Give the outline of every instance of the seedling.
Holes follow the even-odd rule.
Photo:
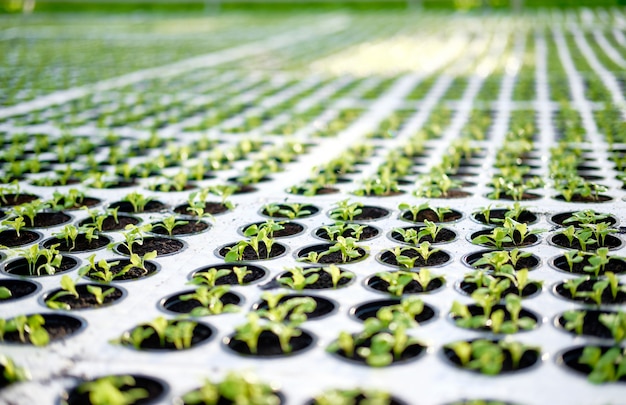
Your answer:
[[[401,270],[392,272],[384,272],[376,273],[376,276],[388,284],[387,291],[391,294],[397,296],[402,296],[406,287],[413,281],[417,282],[421,287],[423,291],[427,291],[429,284],[434,281],[438,280],[443,283],[445,280],[443,276],[433,276],[428,269],[424,268],[417,272],[413,272]]]
[[[84,382],[77,387],[78,393],[84,394],[88,394],[90,403],[94,405],[131,405],[142,399],[149,397],[149,392],[143,388],[130,388],[136,385],[135,379],[129,375],[118,375],[114,376],[109,376],[98,378],[92,381]]]
[[[5,333],[18,332],[19,340],[23,343],[29,343],[39,347],[48,345],[50,338],[48,332],[44,327],[45,321],[44,316],[37,314],[33,315],[21,315],[8,319],[4,319],[0,318],[0,341],[4,341]]]
[[[162,220],[162,221],[154,225],[153,228],[161,228],[165,229],[168,235],[171,236],[173,235],[173,232],[176,227],[187,225],[190,222],[182,220],[178,220],[174,215],[170,215]]]
[[[336,203],[336,207],[331,210],[329,216],[333,219],[337,220],[350,221],[354,221],[355,217],[362,213],[363,204],[359,202],[350,203],[349,199],[345,199]]]
[[[286,322],[300,324],[304,322],[309,318],[306,316],[316,310],[316,303],[314,299],[310,297],[295,297],[287,299],[281,303],[281,300],[287,295],[283,293],[273,294],[265,292],[260,296],[267,304],[267,308],[261,308],[256,310],[259,316],[273,322],[283,323]]]
[[[159,348],[166,348],[172,344],[176,350],[183,350],[191,347],[193,336],[193,332],[198,323],[187,320],[168,320],[162,317],[158,317],[151,321],[137,326],[130,331],[125,333],[119,338],[110,342],[114,344],[131,345],[136,349],[140,350],[144,341],[154,335],[158,336]]]
[[[197,317],[227,313],[240,311],[238,305],[228,304],[224,304],[221,299],[231,289],[227,286],[217,286],[212,288],[202,285],[197,287],[194,292],[180,296],[179,299],[183,301],[188,301],[192,300],[198,302],[200,306],[192,309],[190,313],[191,316]]]
[[[326,232],[327,240],[333,241],[337,240],[337,236],[344,236],[346,233],[350,237],[360,241],[361,233],[365,230],[366,226],[355,223],[344,222],[342,221],[338,221],[334,223],[336,224],[320,227]]]
[[[364,390],[360,389],[355,389],[343,390],[335,389],[333,390],[327,391],[314,398],[313,405],[346,405],[359,403],[359,401],[370,404],[376,404],[383,405],[392,403],[392,399],[389,393],[382,391],[368,389]]]
[[[304,269],[301,267],[293,267],[284,269],[290,274],[283,277],[278,278],[277,282],[290,288],[296,290],[303,290],[308,286],[315,283],[319,278],[319,268]]]
[[[3,221],[1,223],[3,227],[7,227],[15,232],[17,237],[19,238],[20,236],[20,230],[26,225],[24,219],[25,218],[21,216],[17,216]]]
[[[48,203],[38,199],[33,201],[13,207],[12,211],[14,216],[19,217],[27,218],[28,220],[27,225],[31,227],[35,226],[35,219],[37,215],[43,212],[51,206]]]
[[[27,248],[19,249],[15,249],[11,252],[18,254],[16,255],[26,260],[28,267],[28,271],[31,276],[41,276],[42,271],[49,275],[55,274],[62,261],[63,257],[57,249],[60,244],[55,244],[47,248],[41,248],[36,244]]]
[[[219,382],[212,382],[207,379],[201,387],[184,395],[182,399],[185,404],[194,405],[217,403],[224,401],[235,404],[262,405],[278,405],[281,400],[270,385],[260,382],[254,377],[248,374],[241,374],[233,372],[229,372],[223,380]]]
[[[264,230],[269,237],[273,237],[274,233],[284,229],[283,222],[276,222],[271,219],[269,219],[264,222],[260,224],[254,224],[249,226],[245,229],[244,234],[247,237],[253,237],[258,235],[261,230]]]
[[[270,258],[272,249],[275,242],[268,234],[268,230],[264,228],[265,229],[259,229],[256,235],[252,236],[247,240],[242,240],[238,242],[233,246],[229,248],[224,258],[226,262],[234,262],[243,260],[245,254],[245,250],[249,247],[255,252],[257,258],[261,259],[261,246],[265,247],[266,253],[265,258]]]
[[[260,335],[264,332],[270,332],[278,338],[281,349],[284,353],[289,353],[293,350],[290,343],[291,339],[302,335],[302,331],[297,328],[303,317],[295,317],[293,320],[289,318],[289,323],[273,322],[260,323],[261,315],[256,312],[249,312],[247,316],[247,323],[237,326],[235,330],[234,338],[245,343],[252,354],[258,353],[258,342]]]
[[[143,212],[146,206],[149,202],[153,200],[153,198],[148,196],[144,196],[144,195],[136,191],[135,191],[128,194],[122,198],[122,201],[125,201],[131,204],[135,213]]]
[[[608,214],[597,213],[593,210],[588,209],[588,210],[577,211],[572,213],[568,218],[563,221],[563,225],[572,224],[578,224],[578,226],[585,224],[596,224],[609,217]]]
[[[488,375],[498,375],[502,371],[506,351],[510,355],[513,369],[517,369],[523,355],[527,352],[535,352],[539,350],[537,347],[528,346],[517,342],[502,340],[494,342],[484,339],[477,339],[470,342],[460,341],[445,345],[444,347],[453,351],[459,360],[461,367],[478,371],[483,374]]]
[[[20,367],[10,358],[4,355],[0,355],[0,368],[3,371],[2,376],[6,384],[11,384],[15,383],[29,380],[30,376],[28,372],[25,368]]]
[[[505,297],[505,306],[510,319],[505,321],[506,314],[503,309],[492,310],[494,306],[500,299],[500,294],[492,295],[487,288],[479,288],[471,296],[482,310],[482,314],[473,315],[467,306],[455,301],[450,312],[452,316],[456,318],[455,323],[459,326],[464,328],[477,329],[486,328],[495,333],[513,334],[520,330],[530,330],[536,326],[536,321],[529,317],[524,317],[520,318],[520,313],[522,309],[520,296],[509,294]]]
[[[603,349],[596,346],[586,346],[583,350],[582,354],[578,361],[581,364],[588,365],[592,369],[588,376],[588,380],[593,383],[598,384],[618,381],[626,375],[626,363],[625,359],[626,353],[626,349],[619,347],[611,347],[603,353]]]

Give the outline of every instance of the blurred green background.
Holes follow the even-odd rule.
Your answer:
[[[418,9],[469,10],[492,9],[512,9],[550,7],[562,8],[581,7],[606,7],[626,5],[626,0],[338,0],[175,0],[0,0],[0,12],[6,13],[77,12],[133,12],[140,11],[163,12],[206,12],[229,11],[287,11],[336,10],[340,9],[357,11]]]

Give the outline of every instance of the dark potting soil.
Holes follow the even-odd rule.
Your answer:
[[[31,194],[5,194],[0,200],[0,207],[10,207],[28,203],[41,198],[39,196]]]
[[[459,199],[468,197],[472,195],[472,193],[465,191],[461,189],[450,189],[445,193],[438,197],[436,198],[447,199]]]
[[[414,343],[405,348],[399,355],[394,355],[392,362],[392,364],[406,362],[416,358],[425,352],[425,347],[419,344]],[[366,358],[361,356],[358,352],[360,348],[369,348],[371,344],[371,338],[369,338],[364,341],[356,344],[355,345],[354,351],[350,357],[342,348],[334,352],[339,356],[343,358],[359,364],[367,365]],[[358,335],[354,334],[353,336],[357,341]]]
[[[421,267],[443,265],[451,260],[451,256],[447,253],[443,251],[438,251],[431,254],[426,262],[415,248],[406,248],[402,251],[402,255],[412,258],[418,258],[414,263],[414,268]],[[403,266],[398,263],[394,254],[390,251],[385,251],[381,254],[380,259],[383,263],[403,268]]]
[[[611,196],[603,195],[583,196],[579,194],[576,194],[571,198],[570,202],[585,203],[598,203],[607,202],[613,200]],[[567,201],[563,195],[559,195],[554,197],[555,200],[562,201]]]
[[[487,253],[496,252],[496,250],[486,250],[471,254],[463,258],[464,262],[471,267],[482,269],[486,269],[493,270],[494,268],[492,265],[488,264],[481,265],[477,267],[472,265],[481,259],[483,255]],[[520,270],[525,268],[529,270],[532,270],[538,267],[540,263],[540,259],[534,255],[529,256],[518,259],[514,267],[515,270]],[[508,264],[512,265],[511,261],[509,260]]]
[[[511,354],[508,350],[504,349],[503,351],[504,357],[500,374],[513,372],[531,367],[540,360],[540,352],[531,349],[524,352],[516,367],[514,367]],[[459,367],[464,368],[459,358],[452,349],[443,347],[443,355],[452,363]],[[481,372],[478,370],[467,369],[467,370],[479,373]],[[476,359],[472,355],[472,360]]]
[[[311,312],[306,312],[307,319],[310,320],[318,318],[323,317],[333,312],[337,309],[337,305],[328,299],[322,297],[298,294],[289,294],[282,297],[278,302],[282,304],[292,299],[297,298],[305,297],[312,298],[316,304],[316,308]],[[263,300],[253,305],[253,310],[268,309],[267,301]]]
[[[619,247],[623,244],[620,239],[612,235],[606,235],[605,238],[604,243],[595,243],[586,245],[584,251],[591,251],[596,250],[601,247],[606,247],[610,249]],[[583,250],[578,240],[573,238],[571,244],[565,235],[561,234],[556,234],[551,237],[551,242],[559,246],[566,248],[578,250]]]
[[[135,375],[131,375],[136,383],[132,386],[124,385],[120,387],[120,391],[124,392],[133,389],[140,388],[146,390],[149,395],[145,398],[139,399],[133,402],[133,405],[145,405],[157,403],[166,390],[165,385],[161,382],[152,378]],[[92,402],[90,401],[88,392],[80,392],[78,387],[76,387],[67,393],[67,405],[92,405]]]
[[[401,218],[408,221],[418,223],[422,223],[426,220],[437,223],[446,222],[452,222],[458,220],[462,218],[462,213],[456,210],[452,210],[444,214],[442,220],[440,220],[435,211],[431,209],[425,209],[420,211],[419,211],[414,218],[413,215],[410,211],[406,211],[401,214]]]
[[[204,212],[213,215],[215,215],[227,212],[229,210],[228,206],[218,202],[206,202],[204,206]],[[174,212],[183,215],[196,216],[192,212],[187,209],[190,208],[189,204],[178,205],[174,210]]]
[[[433,278],[429,283],[424,289],[417,281],[413,280],[406,285],[403,291],[403,295],[408,294],[415,294],[429,292],[434,291],[442,287],[444,282],[439,278]],[[375,290],[383,292],[388,293],[389,283],[377,276],[373,276],[367,280],[367,286]]]
[[[573,263],[571,271],[566,257],[562,255],[557,257],[553,261],[553,265],[564,272],[580,274],[592,274],[592,273],[584,271],[584,267],[590,265],[588,256],[583,256],[583,260],[578,263]],[[599,275],[603,275],[607,272],[612,272],[616,274],[620,274],[626,272],[626,260],[618,257],[610,257],[609,262],[605,265],[604,269],[599,272]]]
[[[72,241],[66,242],[65,239],[53,237],[48,239],[43,242],[43,245],[46,249],[58,244],[57,249],[62,252],[82,252],[96,250],[107,246],[112,240],[108,237],[104,235],[95,235],[99,238],[89,241],[84,234],[79,234],[76,239],[73,246]]]
[[[138,267],[133,267],[121,276],[113,278],[115,281],[132,280],[142,278],[152,274],[157,271],[157,267],[153,262],[146,261],[144,264],[145,270]],[[118,264],[111,266],[110,270],[113,274],[117,274],[123,271],[126,266],[130,264],[130,260],[123,258],[115,259],[107,260],[107,263],[119,262]],[[85,276],[91,279],[98,281],[103,281],[99,278],[94,276],[97,271],[90,270]]]
[[[184,247],[184,243],[176,239],[161,237],[145,237],[141,245],[137,244],[132,244],[133,252],[141,256],[152,251],[156,250],[158,256],[172,254],[181,251]],[[129,255],[129,251],[127,247],[121,244],[120,243],[117,247],[118,252],[125,255]]]
[[[71,216],[68,215],[62,212],[42,212],[35,215],[34,222],[31,222],[31,219],[27,217],[24,217],[26,223],[28,227],[44,227],[42,228],[49,227],[60,225],[71,221]]]
[[[433,239],[431,235],[424,236],[420,239],[418,244],[423,242],[436,243],[442,243],[451,241],[456,238],[456,233],[453,231],[448,229],[442,228],[440,232],[437,235],[436,239]],[[391,238],[399,242],[414,245],[411,243],[405,242],[400,233],[393,231],[391,234]],[[401,229],[405,229],[403,230],[414,229],[419,233],[423,228],[418,226],[413,226],[411,227],[405,227]]]
[[[614,298],[612,294],[610,288],[605,288],[601,297],[601,304],[607,305],[622,304],[626,302],[626,292],[619,290]],[[555,288],[555,292],[561,296],[567,299],[588,304],[596,305],[595,301],[587,297],[572,297],[568,289],[564,287],[564,282],[560,282]],[[579,285],[577,291],[582,292],[589,292],[593,291],[593,286],[598,280],[591,279],[583,282]],[[621,282],[618,286],[622,287]]]
[[[363,241],[371,239],[378,236],[380,232],[377,228],[367,225],[363,225],[364,227],[358,238],[356,238],[359,241]],[[315,236],[325,240],[330,240],[328,233],[324,228],[318,228],[315,232]],[[345,238],[350,237],[355,238],[355,233],[352,229],[346,229],[341,236]]]
[[[67,210],[77,210],[82,208],[83,207],[92,207],[101,203],[101,200],[96,198],[88,197],[84,197],[73,205],[69,207],[65,207],[65,201],[62,197],[57,203],[58,205],[63,207]]]
[[[278,222],[284,228],[273,232],[268,236],[275,238],[286,237],[296,235],[302,233],[304,230],[304,226],[298,223],[294,222],[284,221],[286,222]],[[250,227],[254,225],[260,226],[266,222],[256,222],[258,223],[251,224],[243,228],[243,234]]]
[[[163,203],[159,201],[153,200],[145,204],[143,211],[136,211],[139,212],[156,212],[161,211],[166,209],[168,207]],[[135,211],[131,203],[127,201],[119,201],[111,204],[110,208],[114,209],[117,207],[119,212],[130,213],[134,213]]]
[[[583,322],[582,335],[607,339],[612,339],[613,337],[609,328],[608,328],[600,322],[599,317],[602,314],[606,314],[617,313],[612,311],[584,309],[585,314]],[[564,319],[563,314],[556,319],[557,324],[565,331],[576,336],[577,334],[574,330],[566,330],[565,327],[567,321]]]
[[[386,217],[390,214],[389,210],[381,207],[369,206],[366,205],[359,208],[363,211],[359,214],[354,216],[354,221],[363,221],[374,220]]]
[[[140,345],[140,349],[159,350],[178,350],[174,344],[166,340],[162,346],[160,340],[156,333],[153,333],[152,335],[142,341]],[[197,322],[193,330],[193,335],[191,341],[191,347],[195,346],[204,342],[211,338],[214,334],[212,328],[205,324]],[[152,328],[147,325],[140,325],[144,327]],[[173,324],[176,324],[180,321],[173,321]]]
[[[506,217],[506,213],[510,210],[506,209],[490,209],[489,220],[488,222],[485,215],[479,212],[473,213],[472,216],[475,220],[481,223],[488,225],[501,225]],[[517,218],[511,218],[516,221],[522,223],[531,224],[537,222],[538,218],[536,214],[527,210],[523,210]]]
[[[30,274],[27,260],[23,258],[19,258],[6,264],[4,270],[8,273],[16,275],[37,277],[41,276],[49,275],[42,269],[40,275],[34,274]],[[77,266],[78,263],[73,257],[63,256],[61,263],[59,266],[55,268],[55,274],[59,274],[71,270]],[[46,263],[46,259],[42,257],[36,261],[36,268]]]
[[[207,266],[197,270],[193,273],[193,277],[204,271],[214,268],[219,270],[222,269],[232,269],[235,267],[246,267],[251,273],[246,275],[243,279],[243,284],[249,284],[265,277],[267,273],[267,271],[261,267],[242,263],[236,264],[220,264],[211,266]],[[215,283],[217,285],[238,285],[238,280],[236,274],[232,271],[231,273],[217,279]]]
[[[520,201],[533,201],[538,200],[542,198],[542,196],[535,193],[525,192],[517,199]],[[501,193],[498,198],[493,198],[488,195],[487,196],[488,199],[495,200],[514,201],[516,200],[512,197],[514,196],[506,195],[505,193]]]
[[[169,311],[186,314],[191,312],[196,308],[202,307],[201,303],[195,299],[189,300],[184,300],[180,299],[181,296],[194,293],[196,290],[188,290],[176,294],[164,300],[162,304],[163,308]],[[225,305],[231,304],[234,305],[239,305],[242,301],[239,295],[227,291],[219,300]]]
[[[21,246],[32,243],[38,240],[42,237],[39,233],[21,229],[18,237],[16,230],[7,230],[0,232],[0,245],[11,247]]]
[[[561,213],[553,215],[550,220],[558,225],[566,227],[571,225],[578,228],[582,224],[578,221],[565,223],[565,221],[572,217],[573,212],[564,212],[566,213]],[[615,217],[611,215],[607,217],[591,223],[597,224],[602,222],[607,223],[611,226],[616,225],[617,221]]]
[[[90,285],[98,287],[104,292],[111,288],[115,288],[113,292],[105,297],[102,304],[99,304],[96,300],[96,296],[91,293],[87,290],[87,285],[81,284],[76,286],[76,290],[80,297],[75,297],[72,295],[65,295],[60,297],[55,301],[67,304],[72,309],[76,309],[95,308],[111,304],[120,299],[123,295],[122,291],[118,288],[104,285],[94,284]],[[47,294],[46,302],[56,294],[64,290],[60,289],[56,289]]]
[[[317,263],[322,264],[338,264],[354,262],[363,259],[368,253],[362,248],[357,248],[357,252],[359,253],[359,256],[355,258],[348,258],[346,260],[342,257],[342,253],[338,251],[323,256],[319,259]],[[309,252],[316,252],[321,253],[327,251],[333,244],[324,244],[322,245],[316,245],[308,247],[303,249],[298,253],[298,257],[303,258],[307,256]]]
[[[350,311],[352,315],[363,322],[367,319],[376,317],[377,312],[382,308],[400,304],[401,300],[399,299],[389,299],[385,300],[381,300],[371,301],[354,308]],[[429,304],[424,304],[424,307],[421,313],[417,314],[413,319],[420,324],[424,323],[434,318],[436,314],[435,310]]]
[[[50,342],[62,339],[71,336],[83,327],[83,322],[77,318],[69,315],[55,314],[41,314],[45,321],[43,327],[48,333]],[[19,333],[17,332],[7,332],[4,336],[4,340],[8,342],[22,343],[20,340]]]
[[[191,220],[186,222],[188,223],[181,225],[176,225],[172,230],[172,235],[187,235],[196,234],[208,229],[210,225],[202,221]],[[163,235],[168,235],[167,229],[159,225],[163,222],[157,222],[153,224],[151,232]]]
[[[259,245],[258,253],[250,246],[246,246],[243,252],[243,256],[240,261],[264,260],[274,258],[280,256],[286,252],[286,247],[278,243],[274,243],[271,248],[271,250],[268,255],[268,253],[265,245],[262,241]],[[235,245],[233,244],[220,248],[219,253],[224,258],[229,251],[229,249]]]
[[[314,190],[316,191],[312,194],[315,195],[323,195],[334,194],[339,192],[339,189],[327,186]],[[310,191],[308,188],[302,187],[296,187],[298,188],[291,189],[290,192],[294,194],[301,195],[309,195]]]
[[[102,227],[102,232],[116,231],[123,230],[128,225],[136,225],[141,221],[137,218],[125,215],[118,215],[116,223],[114,216],[110,215],[103,220]],[[94,225],[94,223],[91,217],[79,222],[79,226]]]
[[[11,297],[0,301],[0,303],[4,303],[24,297],[25,297],[37,291],[39,287],[34,283],[27,280],[11,279],[0,279],[0,287],[4,287],[8,289],[11,293]]]
[[[228,338],[226,345],[232,350],[240,354],[261,357],[276,357],[286,355],[292,355],[301,352],[309,347],[313,344],[314,340],[313,336],[300,328],[301,335],[290,339],[291,352],[284,352],[280,346],[278,337],[273,333],[269,331],[263,331],[258,338],[258,342],[257,353],[252,353],[246,343],[237,339],[234,337]]]
[[[306,285],[305,290],[333,289],[334,288],[331,275],[328,272],[321,270],[321,267],[320,270],[315,272],[315,274],[318,274],[318,279],[314,283]],[[339,280],[337,284],[337,288],[345,286],[352,282],[355,278],[354,276],[351,278],[343,277]],[[277,278],[289,277],[293,274],[288,271],[280,274]],[[287,286],[277,283],[276,283],[275,287],[285,287]],[[341,274],[350,273],[349,271],[341,269]],[[306,267],[305,270],[312,269],[316,267]],[[307,275],[313,274],[314,273],[308,273]]]

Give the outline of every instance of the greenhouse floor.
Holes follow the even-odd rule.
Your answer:
[[[194,404],[186,393],[235,371],[267,383],[278,395],[262,403],[306,404],[621,404],[626,380],[626,261],[624,253],[626,178],[626,9],[531,10],[523,14],[418,12],[285,14],[226,13],[218,16],[100,15],[38,15],[0,18],[0,213],[0,372],[0,404],[87,404],[83,382],[109,375],[131,375],[149,398],[120,403]],[[330,389],[359,389],[356,403],[321,394]],[[13,364],[24,369],[25,381],[11,383],[7,370]],[[304,299],[285,301],[284,294],[296,294]],[[125,382],[120,391],[128,393],[134,384]]]

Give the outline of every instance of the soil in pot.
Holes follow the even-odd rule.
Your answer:
[[[355,277],[354,273],[340,268],[340,278],[336,285],[333,284],[332,275],[328,272],[323,270],[323,267],[306,267],[303,269],[306,273],[306,277],[316,273],[318,276],[314,283],[308,283],[301,289],[308,290],[335,289],[344,287],[348,285],[353,281]],[[287,284],[276,281],[281,278],[288,278],[293,279],[293,273],[289,271],[285,271],[277,276],[275,280],[263,286],[263,289],[277,288],[281,287],[288,288]],[[313,271],[308,274],[308,271],[319,269],[318,271]]]
[[[567,322],[563,313],[555,319],[555,325],[557,326],[566,332],[576,336],[583,336],[600,338],[605,339],[613,339],[613,336],[609,328],[600,322],[600,315],[605,314],[613,314],[617,313],[613,311],[601,310],[586,309],[582,310],[574,310],[577,312],[584,313],[582,324],[582,330],[579,335],[575,330],[564,329]]]
[[[209,271],[211,269],[221,270],[226,269],[231,270],[235,267],[246,267],[246,269],[249,273],[244,276],[242,285],[250,284],[263,278],[269,273],[264,268],[246,263],[228,264],[221,263],[216,265],[206,266],[197,270],[192,273],[192,278],[197,277],[200,273]],[[232,271],[230,273],[217,279],[214,285],[240,285],[236,273]]]
[[[428,258],[428,260],[424,260],[417,249],[404,247],[401,255],[413,258],[417,258],[414,263],[413,268],[423,267],[438,266],[444,265],[451,260],[451,256],[444,251],[437,251],[431,254]],[[395,267],[406,268],[398,262],[393,252],[389,250],[381,252],[380,259],[381,262]]]
[[[127,266],[131,264],[130,260],[123,258],[113,259],[107,260],[107,262],[110,266],[110,271],[113,276],[113,281],[122,281],[139,279],[150,275],[156,272],[158,269],[157,265],[149,261],[144,262],[144,268],[134,267],[127,268]],[[101,267],[96,264],[98,270],[91,269],[86,273],[85,277],[95,281],[106,281],[101,277],[99,277],[96,273],[104,271]]]
[[[380,231],[376,228],[372,226],[361,224],[354,223],[349,225],[340,235],[333,235],[335,239],[331,239],[328,230],[323,227],[318,228],[314,233],[315,236],[321,239],[330,241],[335,240],[337,236],[341,236],[345,238],[349,237],[354,238],[358,241],[363,241],[375,238],[379,235]],[[357,232],[353,229],[349,227],[353,225],[353,226],[357,227],[362,227],[357,238]],[[333,227],[334,223],[330,225],[327,225],[327,227]]]
[[[162,235],[171,236],[179,236],[196,234],[204,231],[209,229],[210,225],[204,221],[190,220],[177,219],[177,221],[187,222],[186,223],[177,225],[173,227],[170,235],[165,227],[164,228],[163,222],[156,222],[152,224],[151,232]]]
[[[367,319],[376,317],[376,315],[379,309],[400,304],[402,300],[398,299],[386,299],[382,300],[370,301],[352,308],[349,313],[354,317],[362,321]],[[420,325],[431,320],[435,317],[436,313],[435,309],[428,304],[424,304],[423,311],[414,317],[415,321]]]
[[[587,244],[585,247],[585,251],[591,251],[596,250],[601,247],[606,247],[610,249],[616,249],[622,245],[622,241],[618,237],[611,235],[606,235],[603,243],[599,243]],[[561,234],[556,234],[551,237],[550,241],[557,246],[569,249],[582,250],[579,241],[575,238],[573,238],[571,243],[565,235]]]
[[[590,265],[589,260],[590,256],[583,256],[582,261],[578,263],[573,263],[571,269],[570,268],[565,256],[561,255],[553,259],[552,263],[555,268],[568,273],[583,274],[592,274],[584,270],[584,267]],[[620,274],[626,272],[626,260],[619,257],[609,257],[609,261],[604,266],[604,268],[599,271],[598,275],[603,275],[607,272],[612,272],[615,274]]]
[[[258,252],[254,250],[250,245],[245,247],[241,256],[237,261],[248,261],[263,260],[272,259],[280,256],[284,254],[287,250],[286,246],[276,242],[272,245],[270,253],[268,252],[264,242],[260,242],[259,245]],[[223,247],[217,253],[222,257],[226,257],[232,247],[233,247],[237,244],[230,244]]]
[[[478,222],[487,225],[493,225],[498,226],[503,224],[507,213],[511,210],[505,209],[491,209],[489,215],[489,220],[480,212],[474,212],[471,217]],[[521,223],[532,224],[538,221],[538,216],[534,213],[528,210],[524,210],[517,216],[519,217],[513,219]]]
[[[102,224],[102,232],[120,231],[125,229],[126,225],[136,225],[140,223],[140,219],[131,216],[118,214],[116,223],[114,216],[110,215],[105,218]],[[78,226],[85,226],[96,225],[91,218],[88,218],[84,220],[79,222]]]
[[[61,197],[57,203],[58,206],[63,207],[67,210],[76,210],[81,209],[84,207],[92,207],[101,203],[102,201],[99,199],[91,197],[84,197],[78,201],[73,205],[69,207],[65,207],[65,199]]]
[[[4,271],[13,275],[27,276],[36,277],[48,275],[43,268],[39,273],[31,274],[30,271],[28,261],[22,257],[7,263],[4,268]],[[78,264],[77,260],[68,256],[63,256],[60,265],[55,268],[54,275],[69,271],[75,268]],[[36,268],[43,265],[48,262],[42,257],[37,260],[35,267]]]
[[[444,243],[452,241],[456,238],[456,232],[446,228],[442,228],[437,234],[435,239],[430,235],[425,235],[420,238],[418,243],[414,243],[405,241],[401,234],[394,230],[391,232],[390,237],[393,240],[404,244],[416,246],[423,242],[428,242],[432,244],[437,243]],[[425,227],[415,226],[401,228],[405,231],[410,230],[415,230],[418,234]]]
[[[39,233],[22,229],[18,235],[16,231],[12,230],[7,230],[0,232],[0,245],[8,247],[14,247],[26,245],[37,241],[42,237]]]
[[[439,277],[433,277],[426,287],[424,287],[414,279],[406,285],[403,291],[403,295],[408,294],[415,294],[431,292],[443,287],[444,281]],[[389,290],[389,283],[378,276],[374,275],[366,280],[366,284],[369,288],[386,293],[391,293]]]
[[[412,222],[417,223],[422,223],[426,220],[428,220],[435,223],[452,222],[456,221],[462,218],[462,213],[458,211],[454,210],[444,213],[441,220],[435,211],[429,208],[419,211],[415,216],[409,211],[405,211],[400,215],[401,219]]]
[[[42,228],[51,227],[67,223],[72,220],[71,216],[70,216],[60,211],[56,212],[41,212],[36,214],[33,221],[28,217],[24,217],[27,227],[34,228]]]
[[[56,248],[62,252],[85,252],[100,249],[108,245],[112,240],[108,237],[104,235],[98,235],[96,239],[88,240],[84,234],[79,234],[73,244],[72,241],[67,242],[65,239],[53,237],[48,239],[43,242],[43,246],[48,249],[54,245],[60,245]]]
[[[575,221],[566,223],[564,222],[572,217],[573,211],[569,212],[554,214],[550,219],[550,221],[556,224],[561,226],[566,227],[571,225],[578,228],[582,224],[578,221]],[[617,223],[617,219],[613,216],[605,213],[601,213],[604,215],[609,215],[605,218],[603,218],[596,221],[591,221],[591,223],[595,224],[603,222],[608,223],[610,227]],[[595,212],[597,214],[601,214],[596,212]]]
[[[152,200],[145,204],[144,208],[140,211],[136,211],[131,203],[127,201],[120,201],[112,203],[109,207],[113,209],[118,208],[118,212],[131,213],[142,213],[157,212],[165,210],[167,207],[163,202]]]
[[[353,220],[356,221],[370,221],[380,219],[386,217],[391,213],[388,209],[380,207],[364,205],[360,207],[361,213],[354,215]],[[335,219],[341,219],[339,218],[332,218]]]
[[[0,200],[0,207],[10,207],[19,205],[31,202],[38,199],[42,199],[39,196],[31,194],[4,194]]]
[[[626,303],[626,292],[619,290],[614,298],[610,288],[605,288],[601,296],[601,304],[606,305],[614,305]],[[597,305],[596,301],[589,297],[573,297],[568,289],[564,287],[565,282],[560,282],[555,286],[554,291],[560,296],[566,299],[578,302],[582,302],[586,304]],[[580,292],[592,292],[594,284],[600,280],[591,278],[583,282],[578,286],[577,291]],[[618,288],[624,289],[623,284],[619,282]]]
[[[614,199],[609,196],[600,194],[591,196],[583,196],[579,194],[574,194],[571,198],[569,202],[578,203],[601,203],[611,201]],[[563,195],[558,195],[552,198],[556,199],[555,200],[567,202]]]
[[[80,295],[77,297],[70,295],[64,295],[54,300],[58,303],[69,306],[66,309],[76,310],[77,309],[96,308],[111,305],[123,297],[123,293],[122,290],[116,287],[96,284],[80,284],[76,286],[76,292]],[[87,285],[99,288],[104,292],[112,288],[112,292],[104,297],[102,304],[98,303],[94,294],[89,291]],[[48,303],[54,295],[65,290],[60,289],[56,289],[47,294],[44,302]]]
[[[305,297],[312,298],[316,304],[314,311],[306,313],[307,320],[311,320],[324,317],[336,311],[337,307],[337,304],[330,300],[323,297],[309,295],[297,294],[290,294],[283,296],[279,301],[279,305],[295,298],[301,298]],[[252,310],[256,311],[262,309],[268,309],[268,304],[264,299],[252,305]]]
[[[227,337],[224,342],[228,348],[240,354],[245,355],[259,357],[276,357],[288,355],[294,355],[302,352],[313,345],[314,341],[313,335],[302,329],[298,329],[301,331],[301,335],[290,339],[289,343],[292,351],[288,352],[283,351],[280,345],[278,337],[270,331],[263,331],[258,338],[258,345],[256,353],[252,353],[245,342],[237,339],[233,336]]]
[[[0,287],[5,287],[11,292],[11,297],[0,300],[0,304],[3,303],[10,302],[17,299],[28,296],[34,293],[39,289],[38,285],[32,282],[27,280],[11,279],[0,279]]]
[[[343,258],[342,252],[338,251],[327,254],[318,259],[317,263],[322,264],[345,264],[355,262],[364,259],[367,255],[366,249],[360,248],[357,248],[358,256],[353,258],[351,257]],[[305,258],[312,252],[315,252],[319,254],[325,252],[334,245],[332,244],[321,244],[307,247],[300,250],[297,254],[298,258],[306,262]]]
[[[134,384],[130,385],[124,384],[119,387],[120,391],[124,392],[133,389],[144,389],[147,396],[132,402],[132,405],[145,405],[158,403],[162,398],[166,391],[166,387],[164,383],[158,380],[148,377],[133,375]],[[89,392],[82,392],[79,385],[71,390],[66,394],[64,399],[68,405],[93,405],[89,398]],[[95,381],[94,379],[89,382]]]
[[[204,205],[204,212],[212,215],[216,215],[224,213],[232,209],[227,205],[220,202],[206,202]],[[181,215],[195,216],[192,211],[188,210],[191,206],[188,204],[183,204],[174,208],[174,212]]]
[[[49,314],[40,314],[44,319],[43,327],[47,332],[49,336],[49,341],[52,342],[67,338],[76,333],[83,328],[84,322],[78,318],[68,315],[47,313]],[[4,341],[16,343],[25,343],[20,340],[19,332],[8,332],[4,334]]]
[[[145,237],[142,244],[132,244],[133,252],[141,256],[145,255],[145,254],[156,250],[158,256],[173,254],[182,250],[185,246],[183,242],[174,238],[158,237]],[[129,255],[130,253],[127,247],[122,244],[118,244],[116,248],[119,253],[125,255]]]
[[[372,395],[365,390],[350,390],[349,394],[351,397],[352,402],[349,402],[350,405],[364,405],[372,403]],[[393,396],[389,395],[389,397],[383,400],[385,402],[378,402],[381,394],[377,392],[375,395],[376,399],[376,403],[382,405],[406,405],[406,403],[397,398]],[[304,404],[307,405],[321,405],[329,403],[328,400],[332,400],[332,398],[342,397],[346,397],[349,395],[338,393],[336,394],[332,393],[328,398],[324,398],[324,401],[315,399],[311,399]]]
[[[189,294],[193,294],[196,290],[187,290],[173,295],[163,300],[161,305],[165,310],[181,314],[190,314],[194,309],[202,307],[202,303],[194,299],[184,300],[180,297]],[[223,305],[239,305],[243,302],[241,296],[235,293],[227,292],[219,298]]]

